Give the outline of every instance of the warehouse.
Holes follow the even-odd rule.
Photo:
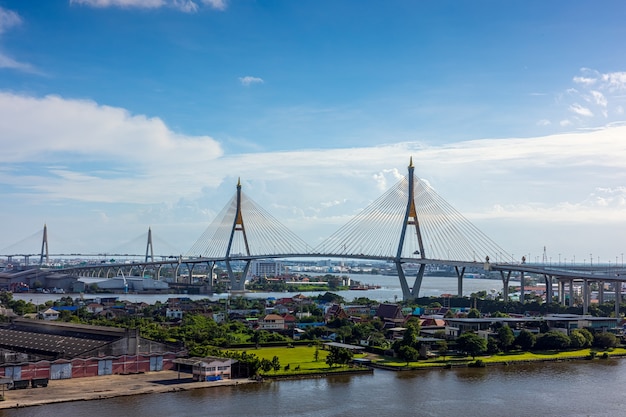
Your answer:
[[[27,319],[15,319],[10,323],[0,326],[0,378],[10,378],[15,381],[48,378],[53,380],[103,375],[139,373],[173,369],[175,359],[185,354],[182,348],[144,339],[139,336],[138,330]]]

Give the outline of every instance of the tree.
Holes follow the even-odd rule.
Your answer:
[[[497,339],[493,337],[489,337],[487,341],[487,353],[491,354],[495,354],[500,352],[501,350],[499,341]]]
[[[522,329],[519,334],[515,339],[514,344],[521,349],[525,351],[532,349],[535,344],[535,335],[526,329]]]
[[[515,339],[513,332],[509,326],[505,325],[498,330],[498,337],[499,347],[506,352],[513,343]]]
[[[587,346],[589,346],[593,345],[594,339],[594,335],[587,329],[583,329],[585,328],[581,329],[577,329],[574,331],[581,333],[586,339],[588,343]]]
[[[400,358],[401,358],[406,361],[407,367],[409,363],[409,362],[413,362],[418,360],[419,358],[419,351],[411,346],[407,345],[402,345],[404,346],[401,346],[398,353],[399,353]]]
[[[611,333],[603,332],[595,335],[593,346],[603,349],[614,347],[617,345],[617,339],[615,335]]]
[[[260,368],[266,373],[270,371],[273,368],[272,363],[271,361],[265,358],[263,358],[262,360],[261,358]]]
[[[401,345],[404,346],[409,346],[414,347],[415,343],[417,339],[418,331],[416,327],[412,324],[408,324],[404,332],[402,341]]]
[[[567,349],[570,345],[571,340],[567,335],[561,332],[552,330],[545,333],[541,334],[536,338],[535,348],[539,350],[562,350]]]
[[[274,372],[276,372],[281,369],[281,367],[279,359],[277,356],[273,356],[271,363]]]
[[[442,340],[437,342],[438,349],[438,353],[442,356],[444,361],[448,351],[448,344],[446,340]]]
[[[481,337],[474,333],[466,332],[457,338],[457,346],[460,351],[470,356],[474,359],[476,355],[486,352],[487,348],[487,341]]]
[[[477,309],[473,308],[471,308],[467,315],[468,318],[480,318],[480,313]]]
[[[352,360],[353,354],[350,350],[345,348],[331,347],[330,351],[326,359],[326,363],[332,368],[334,364],[347,364]]]
[[[588,341],[585,337],[578,329],[571,331],[570,338],[570,347],[578,349],[583,348],[585,348],[591,346],[591,343],[588,343]]]
[[[260,344],[266,341],[267,337],[267,331],[260,330],[256,330],[253,334],[250,339],[251,342],[255,344],[255,348],[258,349]]]

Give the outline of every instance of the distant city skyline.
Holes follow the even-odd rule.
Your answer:
[[[417,174],[469,220],[515,257],[542,257],[544,245],[551,259],[620,261],[626,251],[626,54],[621,39],[626,38],[623,1],[607,1],[600,7],[581,1],[533,1],[503,4],[496,1],[388,2],[254,2],[215,0],[78,0],[43,2],[0,0],[0,213],[0,253],[48,225],[51,252],[107,252],[152,229],[155,236],[171,245],[170,251],[186,253],[234,193],[240,177],[246,194],[313,247],[318,244],[405,175],[410,156]]]

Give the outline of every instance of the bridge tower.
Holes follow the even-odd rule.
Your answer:
[[[43,265],[44,261],[44,255],[45,257],[45,262],[49,264],[49,258],[48,241],[47,230],[47,226],[48,225],[44,224],[42,240],[42,243],[40,257],[40,265]]]
[[[250,256],[250,250],[241,209],[241,182],[238,178],[236,198],[236,209],[233,224],[231,230],[226,253],[225,261],[231,286],[231,290],[242,291],[245,289],[245,279],[248,273],[250,267],[251,261],[250,259],[246,260],[244,268],[240,276],[237,276],[232,269],[231,260],[231,251],[236,234],[239,233],[244,243],[245,256]]]
[[[154,254],[152,236],[151,227],[149,227],[147,241],[145,259],[146,264],[149,261],[154,262]]]
[[[425,270],[426,263],[421,263],[416,276],[415,282],[411,290],[409,286],[402,266],[402,255],[407,229],[415,231],[417,238],[419,250],[415,255],[419,255],[419,259],[426,259],[420,226],[414,199],[414,168],[411,156],[408,168],[408,198],[399,243],[394,261],[399,277],[404,299],[407,300],[418,296]],[[413,226],[409,229],[408,226]]]

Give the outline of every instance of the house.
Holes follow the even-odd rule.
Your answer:
[[[258,321],[260,330],[275,331],[280,331],[285,330],[285,319],[281,316],[277,314],[269,314],[264,317]]]
[[[166,318],[172,320],[182,320],[183,316],[183,310],[180,308],[172,308],[168,307],[167,309],[166,307]]]
[[[401,307],[395,304],[381,303],[378,308],[375,316],[381,319],[385,323],[385,327],[396,327],[404,323],[404,315],[402,314]]]
[[[60,313],[52,308],[48,308],[48,309],[40,313],[40,317],[44,320],[49,321],[58,320]]]
[[[95,314],[102,312],[104,310],[104,306],[102,304],[98,303],[90,303],[85,307],[88,313]]]
[[[191,366],[192,370],[192,377],[194,381],[207,381],[225,379],[230,379],[232,375],[232,365],[237,361],[229,358],[209,357],[205,357],[203,358],[183,358],[175,359],[173,362],[178,365],[182,365],[187,367]]]
[[[348,315],[342,307],[338,304],[332,304],[327,310],[324,316],[324,322],[328,322],[335,319],[348,319],[349,317]]]
[[[285,314],[283,317],[285,325],[285,329],[294,329],[297,321],[296,317],[290,314]]]

